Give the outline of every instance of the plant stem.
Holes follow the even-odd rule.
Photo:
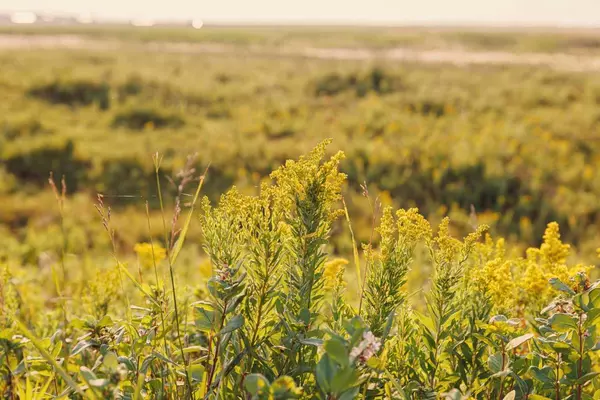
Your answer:
[[[581,312],[579,315],[578,327],[579,345],[579,358],[577,368],[577,377],[579,380],[582,376],[583,370],[583,361],[584,343],[585,337],[584,339],[584,334],[582,330],[582,318],[583,314]],[[582,396],[582,385],[577,383],[576,390],[576,400],[581,400]]]
[[[210,369],[210,372],[206,384],[206,393],[209,393],[212,382],[216,369],[216,365],[220,348],[221,337],[220,332],[222,329],[225,322],[226,315],[224,310],[227,310],[227,302],[225,302],[223,308],[223,313],[220,322],[217,340],[215,346],[214,354]]]
[[[560,379],[559,381],[560,367],[561,357],[560,353],[557,353],[556,373],[555,390],[556,391],[555,398],[556,400],[560,400]]]
[[[369,249],[372,250],[373,236],[374,236],[376,220],[376,213],[368,193],[365,188],[366,197],[368,201],[372,216],[371,221],[371,230],[369,242]],[[365,264],[365,273],[364,278],[362,282],[361,292],[360,293],[359,304],[358,315],[361,315],[362,306],[364,294],[366,283],[368,279],[369,268],[369,264],[368,260]],[[365,186],[366,189],[366,183]]]
[[[185,373],[188,397],[191,399],[192,397],[192,387],[189,375],[188,364],[184,351],[180,328],[178,307],[177,300],[175,284],[174,278],[173,267],[169,257],[166,258],[169,260],[169,269],[171,285],[173,301],[174,303],[174,309],[178,343],[179,348],[184,365],[185,369]]]
[[[504,371],[506,367],[506,354],[505,350],[504,343],[502,343],[502,364],[501,371]],[[503,393],[504,377],[503,375],[500,379],[500,384],[498,400],[502,400],[503,398]]]

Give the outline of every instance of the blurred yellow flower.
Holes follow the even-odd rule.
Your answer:
[[[325,263],[323,275],[325,289],[329,291],[339,287],[345,286],[346,284],[343,277],[348,260],[341,258],[337,258],[329,261]]]
[[[208,258],[201,262],[199,268],[200,275],[203,280],[207,280],[211,278],[213,274],[213,270],[212,265],[209,259]]]
[[[134,250],[138,257],[141,266],[148,269],[153,267],[155,262],[158,266],[158,264],[166,258],[166,250],[161,245],[157,244],[153,245],[149,243],[138,243],[134,245]]]

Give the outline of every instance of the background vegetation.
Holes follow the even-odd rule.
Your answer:
[[[73,229],[70,252],[80,252],[107,245],[97,237],[92,200],[101,192],[105,202],[124,215],[120,250],[131,251],[134,243],[148,239],[143,202],[148,199],[154,219],[157,205],[151,154],[157,151],[164,155],[161,178],[165,184],[184,165],[186,155],[198,152],[195,166],[202,170],[210,163],[211,173],[203,190],[214,199],[233,183],[246,193],[254,192],[262,179],[283,161],[307,151],[325,136],[334,138],[334,148],[345,150],[347,157],[340,167],[349,176],[346,199],[361,241],[369,235],[369,207],[360,195],[362,183],[385,204],[416,206],[433,221],[449,213],[456,221],[453,228],[463,232],[470,226],[471,205],[481,222],[521,244],[536,244],[549,221],[560,221],[564,237],[578,247],[578,254],[590,260],[594,255],[600,188],[597,174],[600,83],[595,73],[560,71],[543,66],[455,65],[376,61],[341,61],[281,55],[275,58],[248,49],[229,53],[160,53],[144,47],[108,49],[91,45],[89,49],[1,50],[0,57],[2,97],[0,116],[1,234],[21,260],[33,263],[42,251],[56,248],[54,232],[58,226],[47,183],[49,171],[64,177],[71,199],[66,219]],[[117,36],[123,40],[134,40],[148,33],[155,40],[196,39],[214,43],[238,36],[252,43],[260,37],[300,47],[298,40],[324,47],[323,36],[340,47],[389,34],[399,38],[459,38],[461,46],[468,46],[470,34],[493,49],[497,35],[521,42],[531,36],[536,44],[564,37],[572,41],[591,32],[490,32],[439,30],[338,30],[325,37],[319,29],[215,28],[197,31],[192,29],[72,28],[76,34]],[[351,246],[345,238],[336,241],[339,253],[347,253]],[[53,33],[52,27],[39,31],[18,30],[10,33]]]
[[[358,398],[592,399],[600,396],[597,325],[600,320],[600,289],[595,282],[600,212],[600,142],[600,79],[597,74],[519,62],[523,53],[552,53],[557,57],[593,57],[600,46],[594,31],[492,31],[435,29],[215,28],[196,30],[179,28],[63,27],[1,31],[0,42],[0,392],[8,399],[83,398],[313,398],[335,400]],[[515,55],[516,63],[471,65],[393,61],[387,58],[337,59],[334,50],[397,49],[459,51],[466,55],[497,50]],[[65,34],[80,40],[77,48],[2,48],[3,39]],[[325,51],[301,55],[306,47]]]

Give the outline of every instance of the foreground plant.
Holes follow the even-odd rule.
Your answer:
[[[202,284],[193,290],[177,279],[181,251],[201,188],[196,189],[187,218],[181,222],[183,186],[193,180],[190,167],[180,174],[175,210],[170,227],[163,216],[164,235],[137,246],[138,264],[133,268],[120,261],[109,209],[100,201],[98,210],[113,247],[114,269],[98,270],[93,282],[77,282],[70,271],[61,287],[85,300],[79,304],[63,297],[45,305],[32,304],[23,278],[31,271],[2,267],[0,277],[0,387],[5,399],[74,398],[173,399],[314,399],[333,400],[366,399],[600,399],[599,337],[600,309],[600,283],[589,282],[590,266],[567,265],[569,247],[561,242],[557,224],[549,224],[541,248],[528,250],[524,258],[508,256],[503,240],[481,239],[486,227],[477,228],[460,240],[453,237],[451,221],[444,219],[435,232],[417,209],[401,210],[384,209],[373,239],[364,246],[365,275],[356,292],[348,289],[345,258],[330,258],[329,240],[337,218],[348,211],[338,205],[345,178],[338,170],[341,154],[326,159],[326,142],[298,161],[291,161],[272,174],[272,181],[263,183],[256,195],[244,194],[234,188],[224,194],[216,205],[204,198],[199,216],[207,259],[203,265]],[[432,268],[428,287],[410,297],[405,290],[410,270]],[[48,323],[41,325],[28,308],[48,311]],[[71,305],[68,322],[64,320],[64,304]]]

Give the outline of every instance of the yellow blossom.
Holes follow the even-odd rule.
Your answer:
[[[449,231],[449,227],[450,219],[447,217],[445,217],[440,224],[438,228],[438,233],[435,241],[439,249],[439,254],[442,260],[449,262],[456,258],[459,255],[462,245],[460,241],[450,235]]]
[[[200,277],[205,281],[206,281],[212,277],[213,273],[212,263],[211,263],[209,259],[205,259],[204,261],[200,263],[199,267]]]
[[[341,190],[346,178],[345,174],[338,172],[339,163],[344,157],[343,152],[338,152],[327,161],[323,162],[327,145],[331,143],[331,140],[325,140],[318,145],[308,155],[300,157],[298,161],[289,160],[281,167],[271,174],[271,178],[276,181],[277,201],[286,209],[292,209],[293,202],[306,200],[321,204],[329,223],[343,214],[343,210],[336,206],[341,197]]]
[[[149,243],[138,243],[134,246],[134,250],[138,257],[141,266],[148,269],[153,267],[155,262],[157,265],[166,258],[166,251],[163,247],[158,244],[153,245]]]
[[[513,310],[515,303],[515,299],[514,295],[516,286],[512,276],[511,267],[511,263],[500,258],[496,258],[488,262],[474,274],[474,278],[478,285],[483,288],[486,293],[490,298],[495,309],[503,312]]]
[[[341,258],[336,258],[325,263],[323,275],[324,282],[324,286],[326,290],[333,290],[333,289],[345,286],[346,282],[345,284],[343,277],[348,260]]]
[[[539,307],[544,305],[560,293],[552,287],[548,283],[550,279],[557,278],[567,285],[571,284],[574,277],[579,273],[588,273],[592,267],[579,264],[570,266],[566,264],[570,249],[569,244],[563,244],[560,239],[559,226],[555,221],[548,224],[543,237],[544,241],[539,248],[529,248],[526,252],[526,258],[518,262],[518,276],[516,280],[520,289],[520,301],[527,307]]]

